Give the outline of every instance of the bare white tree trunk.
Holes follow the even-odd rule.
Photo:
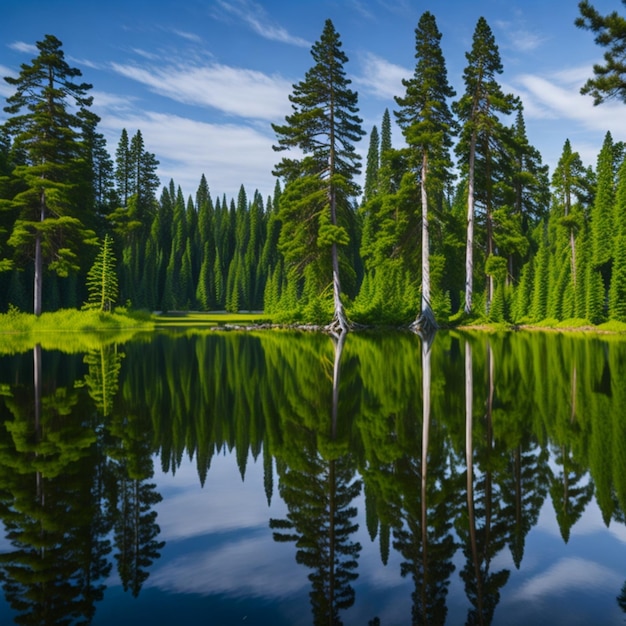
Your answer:
[[[349,329],[349,323],[347,319],[341,298],[341,291],[338,254],[337,244],[333,242],[331,252],[332,256],[333,288],[334,315],[331,323],[329,324],[328,329],[334,335],[339,336],[346,333]]]
[[[41,315],[42,311],[43,274],[43,261],[42,250],[41,233],[37,232],[35,240],[34,278],[34,312],[35,316]],[[45,219],[45,195],[42,189],[40,196],[40,220],[42,223]]]
[[[437,329],[437,325],[431,305],[429,245],[428,202],[426,183],[428,171],[428,154],[425,149],[423,155],[420,186],[421,192],[422,224],[421,232],[422,236],[421,247],[422,245],[422,274],[421,297],[421,310],[416,319],[412,325],[413,330],[423,330],[426,334],[431,334]]]
[[[465,298],[465,305],[464,310],[466,314],[470,314],[472,307],[473,283],[473,250],[474,228],[474,178],[475,164],[476,134],[473,133],[470,147],[468,181],[468,203],[467,226],[466,263]]]

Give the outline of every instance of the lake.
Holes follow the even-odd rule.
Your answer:
[[[147,334],[119,342],[104,337],[81,350],[68,338],[63,349],[30,348],[0,355],[0,624],[232,624],[385,626],[411,624],[596,625],[625,623],[626,613],[626,339],[620,336],[542,332],[488,333],[439,332],[430,346],[410,332],[353,332],[340,344],[325,334],[273,331],[187,331]]]

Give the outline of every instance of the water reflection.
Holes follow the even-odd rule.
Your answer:
[[[626,487],[626,341],[538,334],[479,335],[439,332],[432,343],[411,334],[343,334],[339,340],[323,335],[266,332],[158,335],[150,341],[92,345],[85,354],[66,355],[35,346],[32,351],[0,359],[0,513],[9,549],[0,555],[0,578],[11,620],[41,624],[98,622],[98,607],[107,605],[107,586],[118,585],[157,624],[161,616],[143,598],[145,590],[170,580],[168,590],[182,607],[191,593],[229,598],[219,572],[229,551],[221,539],[243,533],[250,501],[234,499],[230,507],[205,506],[212,530],[173,533],[171,520],[190,518],[176,528],[198,528],[196,500],[207,498],[208,485],[222,477],[212,469],[218,456],[235,459],[241,481],[258,477],[260,504],[267,503],[266,524],[254,524],[237,548],[258,555],[229,562],[234,582],[237,567],[272,571],[258,562],[272,541],[281,553],[281,577],[236,594],[263,605],[277,625],[286,605],[302,599],[301,575],[308,576],[309,615],[299,623],[442,624],[565,623],[568,605],[599,623],[615,623],[626,604],[624,559]],[[178,481],[190,461],[195,465],[195,487],[185,484],[185,506],[167,492],[160,471]],[[594,509],[608,530],[594,529],[594,544],[572,545],[576,530]],[[186,591],[171,580],[191,580],[181,568],[204,573]],[[410,592],[394,593],[394,614],[383,600],[389,589],[404,590],[410,582]],[[159,526],[159,515],[169,521],[165,535]],[[385,578],[385,593],[371,582]],[[560,538],[547,534],[552,525]]]

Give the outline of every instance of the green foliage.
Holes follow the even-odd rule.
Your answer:
[[[15,90],[7,99],[5,110],[9,115],[4,128],[12,140],[12,150],[21,157],[11,172],[17,192],[10,197],[10,205],[18,212],[8,243],[15,248],[17,256],[34,259],[34,312],[41,315],[43,303],[43,264],[63,277],[80,267],[80,248],[94,241],[94,233],[89,227],[90,218],[95,212],[91,174],[84,169],[89,156],[86,152],[92,145],[88,138],[85,142],[84,132],[92,132],[98,117],[88,111],[93,99],[87,95],[92,85],[73,82],[82,73],[66,63],[61,41],[51,35],[47,35],[36,44],[38,55],[30,64],[22,64],[19,76],[4,79]]]
[[[277,150],[287,155],[276,166],[275,194],[264,202],[257,191],[248,194],[242,184],[236,198],[218,197],[214,203],[204,174],[193,199],[171,180],[156,201],[158,159],[145,146],[143,132],[122,130],[113,164],[91,107],[90,85],[78,82],[80,72],[67,64],[59,41],[50,34],[37,44],[37,57],[6,81],[12,90],[6,102],[7,120],[0,131],[0,289],[4,295],[0,310],[8,310],[10,303],[24,311],[35,301],[35,311],[77,307],[83,302],[106,309],[115,302],[111,297],[102,305],[103,277],[117,277],[117,300],[150,310],[267,310],[283,321],[320,321],[324,314],[344,318],[344,301],[353,320],[369,324],[406,324],[427,303],[443,323],[466,305],[474,318],[519,322],[576,318],[596,321],[624,319],[626,176],[623,161],[624,146],[607,133],[593,172],[567,140],[551,181],[539,153],[528,141],[521,105],[497,84],[503,66],[493,34],[483,17],[477,21],[463,76],[465,91],[449,110],[452,96],[435,16],[426,10],[415,28],[415,69],[396,98],[395,116],[406,144],[402,149],[393,148],[389,109],[370,133],[363,195],[358,209],[360,157],[354,147],[363,135],[357,99],[345,70],[348,59],[331,21],[326,22],[321,36],[311,49],[313,64],[289,96],[293,108],[283,124],[276,124]],[[624,91],[614,85],[621,71],[616,54],[624,19],[618,15],[602,16],[587,2],[581,2],[578,25],[595,33],[608,55],[583,90],[600,101]],[[111,257],[119,259],[118,270],[108,271],[92,247],[114,236]],[[449,147],[459,124],[460,133],[456,148],[461,179],[453,186]],[[472,215],[473,249],[468,250],[468,209]],[[465,258],[469,251],[473,270],[465,282]],[[507,128],[506,117],[515,112],[515,122]],[[49,102],[59,109],[51,116]]]
[[[589,30],[595,34],[595,42],[601,46],[607,49],[604,55],[604,64],[595,64],[593,68],[594,77],[589,79],[581,89],[581,94],[589,94],[593,96],[595,105],[613,97],[617,97],[626,102],[626,91],[624,85],[623,41],[626,36],[626,19],[614,11],[605,16],[601,15],[588,0],[582,0],[579,4],[580,16],[576,18],[575,23],[579,28]]]
[[[352,210],[350,199],[360,191],[354,179],[360,172],[360,157],[353,146],[364,133],[357,112],[357,93],[350,89],[344,66],[348,60],[332,21],[327,19],[320,39],[311,49],[314,64],[307,72],[303,81],[296,84],[290,98],[293,112],[285,117],[285,124],[272,126],[277,135],[279,151],[297,149],[304,153],[301,158],[284,158],[275,168],[275,174],[285,180],[285,189],[280,200],[280,217],[282,224],[279,245],[285,257],[288,282],[305,280],[305,293],[317,298],[331,282],[334,290],[335,317],[343,329],[347,323],[341,302],[339,244],[347,244]]]
[[[87,276],[87,288],[90,295],[85,307],[109,312],[113,310],[114,305],[118,297],[118,282],[116,272],[116,261],[113,249],[113,243],[111,238],[107,233],[103,241],[99,252]]]

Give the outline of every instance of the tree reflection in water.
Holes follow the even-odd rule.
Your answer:
[[[410,598],[396,604],[408,623],[443,624],[462,613],[467,623],[487,624],[508,619],[512,601],[528,571],[527,537],[538,525],[540,511],[552,513],[568,550],[577,522],[596,504],[606,525],[623,526],[626,497],[626,389],[623,383],[626,345],[623,341],[523,334],[490,335],[439,331],[433,344],[410,333],[353,333],[334,344],[328,336],[290,332],[159,335],[146,342],[96,346],[85,355],[42,350],[0,358],[0,514],[9,548],[0,558],[0,575],[5,597],[22,623],[58,624],[92,619],[114,568],[128,596],[139,595],[164,547],[155,512],[161,498],[153,472],[155,457],[163,472],[175,473],[187,457],[196,466],[199,486],[211,479],[211,461],[217,453],[233,455],[243,480],[249,471],[261,471],[266,501],[276,506],[275,490],[287,507],[286,517],[269,521],[276,540],[295,542],[296,562],[308,569],[314,623],[341,623],[357,612],[360,620],[385,623],[385,615],[363,592],[377,575],[388,581],[401,576],[410,580]],[[610,591],[613,610],[626,605],[620,574],[620,585]],[[360,508],[372,545],[362,546],[357,521]],[[449,595],[450,584],[461,585],[465,593]],[[249,459],[262,461],[252,470],[246,470]]]

